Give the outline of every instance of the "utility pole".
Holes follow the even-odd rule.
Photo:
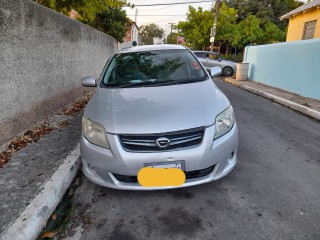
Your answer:
[[[172,38],[172,31],[174,23],[169,23],[171,26],[171,36],[170,34],[171,38],[170,36],[171,45],[173,43]]]
[[[210,40],[211,44],[210,48],[212,52],[213,50],[215,37],[216,33],[216,29],[217,21],[220,5],[220,0],[216,0],[215,6],[216,8],[216,12],[214,16],[214,22],[213,27],[211,33]]]
[[[136,9],[135,14],[135,22],[137,26],[137,21],[138,9]]]

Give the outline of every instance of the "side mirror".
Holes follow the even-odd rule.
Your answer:
[[[87,87],[95,87],[97,86],[96,81],[93,77],[85,77],[81,79],[82,85],[82,86]]]
[[[209,73],[212,78],[215,77],[216,77],[222,74],[222,69],[219,67],[213,67],[209,69],[210,72]]]

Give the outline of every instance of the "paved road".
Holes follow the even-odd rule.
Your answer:
[[[82,178],[82,183],[75,193],[73,213],[72,220],[68,227],[69,239],[229,239],[314,239],[320,239],[320,124],[314,121],[267,100],[240,89],[217,80],[216,83],[229,98],[234,107],[239,129],[240,136],[238,165],[232,173],[220,181],[186,189],[150,192],[140,192],[120,191],[99,187]],[[59,236],[63,239],[68,239],[68,237]]]

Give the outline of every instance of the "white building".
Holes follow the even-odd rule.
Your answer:
[[[127,29],[125,37],[123,39],[123,43],[121,43],[119,44],[119,48],[131,47],[133,42],[136,41],[137,45],[140,45],[141,40],[140,39],[139,33],[139,29],[135,22],[130,19],[129,19],[128,23],[129,25],[128,29]]]

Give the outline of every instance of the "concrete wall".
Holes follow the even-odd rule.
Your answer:
[[[249,79],[282,89],[304,96],[320,100],[320,39],[314,39],[310,40],[307,40],[258,46],[248,46],[245,51],[244,62],[250,63],[249,72]]]
[[[299,15],[292,17],[290,17],[289,22],[287,37],[287,41],[295,41],[302,40],[304,30],[304,26],[306,22],[313,21],[317,21],[315,30],[314,34],[314,38],[320,38],[320,9],[315,8],[305,13],[300,13]]]
[[[30,0],[0,0],[0,146],[18,133],[29,127],[49,114],[58,110],[77,97],[82,96],[83,92],[80,82],[81,77],[89,75],[96,77],[100,74],[107,59],[116,50],[117,42],[111,37],[87,26],[44,7]]]

